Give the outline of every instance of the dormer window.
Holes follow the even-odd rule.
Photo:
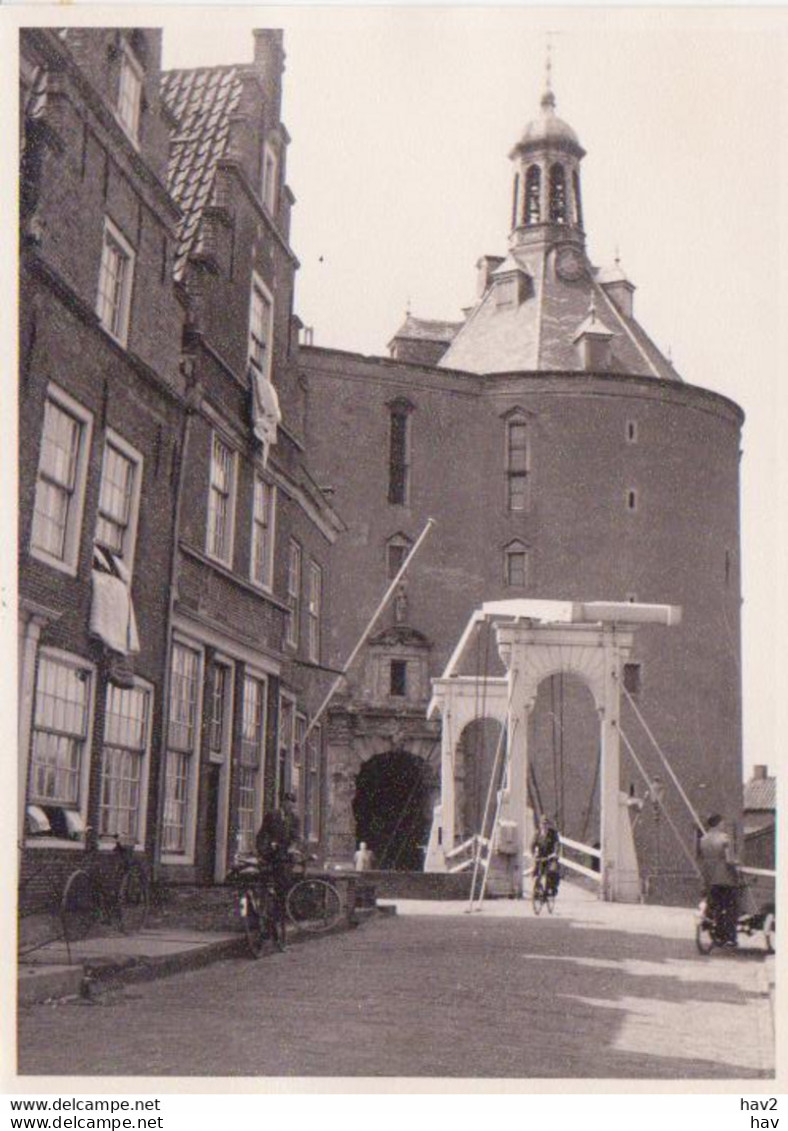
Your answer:
[[[272,146],[266,142],[264,147],[262,169],[262,188],[261,195],[264,205],[273,216],[276,211],[278,192],[278,157]]]
[[[566,224],[567,220],[566,180],[564,167],[560,164],[554,164],[550,170],[550,222],[558,224]]]
[[[124,42],[121,55],[117,107],[117,115],[121,124],[134,143],[138,142],[143,83],[143,71],[141,66],[129,45]]]
[[[527,169],[525,193],[525,221],[526,225],[536,224],[540,222],[541,216],[540,198],[541,188],[541,168],[537,165],[532,165]]]

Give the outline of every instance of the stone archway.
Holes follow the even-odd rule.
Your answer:
[[[430,784],[424,761],[402,748],[373,756],[363,764],[356,777],[356,791],[352,802],[356,842],[364,841],[374,854],[375,867],[386,870],[420,870],[423,866],[423,848],[427,842],[431,818],[430,799]]]

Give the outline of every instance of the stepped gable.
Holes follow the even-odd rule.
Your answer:
[[[162,77],[162,96],[168,109],[176,120],[177,126],[171,138],[167,186],[183,213],[178,232],[178,244],[173,269],[176,280],[182,278],[187,260],[199,244],[200,227],[205,207],[210,204],[217,165],[227,152],[231,117],[238,107],[243,92],[238,68],[231,65],[165,72]]]

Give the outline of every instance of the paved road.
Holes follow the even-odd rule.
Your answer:
[[[133,986],[96,1004],[79,1002],[28,1007],[19,1014],[19,1070],[22,1074],[256,1076],[408,1076],[514,1078],[755,1078],[773,1075],[772,1022],[762,953],[697,955],[692,941],[692,913],[673,909],[613,907],[571,896],[569,887],[553,918],[534,918],[526,904],[490,903],[481,914],[465,915],[459,905],[403,903],[396,917],[371,921],[355,932],[312,941],[258,961],[233,960],[150,984]]]

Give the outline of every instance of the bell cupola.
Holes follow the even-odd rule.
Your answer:
[[[585,153],[574,130],[556,114],[556,100],[550,82],[550,70],[548,65],[547,87],[541,101],[541,115],[529,123],[510,154],[514,170],[510,244],[512,248],[559,240],[584,245],[584,239],[579,166]]]

